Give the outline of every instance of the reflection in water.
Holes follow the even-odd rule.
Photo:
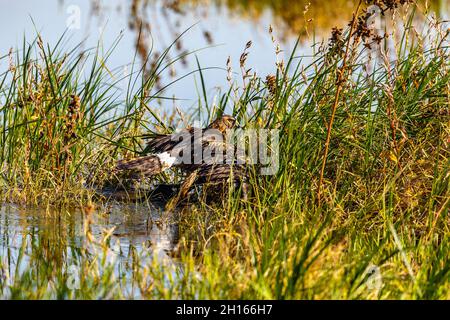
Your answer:
[[[148,1],[132,0],[130,7],[130,28],[134,29],[140,25],[144,25],[149,31],[151,27],[151,19],[148,14],[148,9],[161,8],[167,18],[170,12],[181,17],[188,12],[195,12],[200,19],[209,18],[213,19],[218,17],[211,17],[211,11],[207,8],[213,6],[219,8],[219,12],[225,11],[230,15],[239,19],[250,20],[256,25],[262,22],[264,15],[269,12],[274,18],[273,23],[283,39],[287,40],[291,37],[309,37],[313,31],[318,35],[327,37],[332,28],[338,26],[342,27],[349,21],[358,1],[344,0],[323,1],[319,0],[299,0],[295,1],[287,0],[204,0],[168,0]],[[445,0],[436,0],[432,1],[421,1],[420,5],[423,10],[429,9],[440,14],[448,10]],[[209,43],[213,42],[213,30],[203,32]],[[176,34],[179,21],[175,20],[170,29]],[[99,1],[94,1],[96,9],[100,8]]]
[[[116,205],[92,212],[75,210],[64,211],[48,211],[36,208],[29,208],[24,209],[10,206],[0,208],[0,279],[9,285],[30,273],[38,276],[40,268],[45,267],[41,281],[46,281],[71,272],[74,265],[76,270],[83,269],[83,261],[87,259],[89,264],[103,256],[107,261],[101,268],[106,270],[109,262],[114,270],[114,276],[125,282],[124,286],[130,297],[140,297],[140,291],[132,285],[133,271],[137,263],[141,269],[156,264],[163,265],[167,273],[179,273],[179,266],[171,259],[178,237],[178,229],[174,220],[177,214],[164,212],[159,206],[138,205]],[[10,293],[0,291],[0,297],[14,296]]]

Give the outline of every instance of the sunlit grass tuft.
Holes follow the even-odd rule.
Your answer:
[[[105,266],[100,251],[93,254],[84,247],[95,241],[99,249],[108,247],[108,237],[98,240],[84,233],[85,243],[72,258],[81,268],[81,289],[75,291],[65,288],[67,274],[64,268],[42,263],[45,249],[38,243],[27,267],[18,271],[0,286],[0,293],[5,297],[110,298],[125,298],[278,299],[450,299],[449,221],[450,177],[450,89],[448,30],[443,23],[430,23],[422,36],[412,25],[412,15],[403,19],[403,32],[380,40],[364,36],[364,31],[355,19],[346,30],[334,29],[332,41],[317,52],[310,65],[304,65],[294,50],[288,61],[277,63],[277,73],[268,77],[243,73],[243,85],[234,84],[213,106],[203,104],[209,100],[202,94],[199,103],[211,119],[225,111],[234,113],[243,127],[262,127],[281,130],[279,171],[273,176],[252,175],[250,197],[242,199],[239,192],[228,194],[216,204],[196,203],[180,209],[178,224],[181,236],[171,262],[146,258],[152,249],[130,250],[118,282]],[[132,156],[142,151],[141,135],[149,130],[169,131],[171,127],[149,103],[154,77],[142,81],[142,88],[131,92],[121,112],[116,112],[118,104],[104,63],[94,53],[90,75],[86,80],[77,72],[85,60],[72,56],[56,56],[55,49],[45,48],[38,37],[35,43],[21,51],[24,56],[14,59],[0,86],[1,112],[1,177],[5,198],[30,203],[61,199],[85,201],[94,195],[86,186],[109,182],[108,169],[118,157]],[[376,63],[370,68],[367,62],[369,51]],[[8,270],[8,265],[1,261],[0,270]],[[30,58],[36,48],[37,58]]]

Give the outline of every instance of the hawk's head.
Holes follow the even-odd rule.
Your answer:
[[[229,115],[222,115],[224,116],[218,118],[211,123],[208,127],[208,128],[212,129],[216,129],[223,133],[228,129],[232,129],[235,127],[236,123],[236,119],[233,117]]]

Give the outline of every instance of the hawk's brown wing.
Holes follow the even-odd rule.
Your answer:
[[[116,170],[121,171],[129,171],[132,178],[138,178],[144,176],[152,176],[161,173],[163,169],[161,162],[158,156],[154,155],[150,155],[148,156],[140,157],[135,159],[129,160],[123,160],[119,161],[116,167]]]
[[[182,141],[182,137],[189,136],[192,140],[195,128],[188,128],[190,129],[185,129],[179,132],[174,133],[170,134],[157,134],[154,136],[147,138],[149,140],[145,149],[143,153],[158,153],[169,152],[179,145]]]

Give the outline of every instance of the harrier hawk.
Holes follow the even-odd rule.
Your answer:
[[[172,134],[160,134],[150,137],[144,152],[150,154],[135,159],[119,161],[116,167],[118,171],[125,171],[130,172],[133,178],[154,176],[170,168],[179,168],[187,175],[181,186],[179,194],[177,198],[184,196],[193,184],[203,184],[207,183],[218,184],[222,184],[229,181],[232,175],[234,182],[242,181],[246,180],[246,171],[244,166],[236,164],[235,161],[227,162],[223,161],[227,149],[230,145],[226,135],[227,130],[233,129],[236,125],[236,121],[234,117],[228,115],[224,115],[218,118],[206,127],[201,129],[192,127]],[[205,154],[209,156],[205,158]]]

